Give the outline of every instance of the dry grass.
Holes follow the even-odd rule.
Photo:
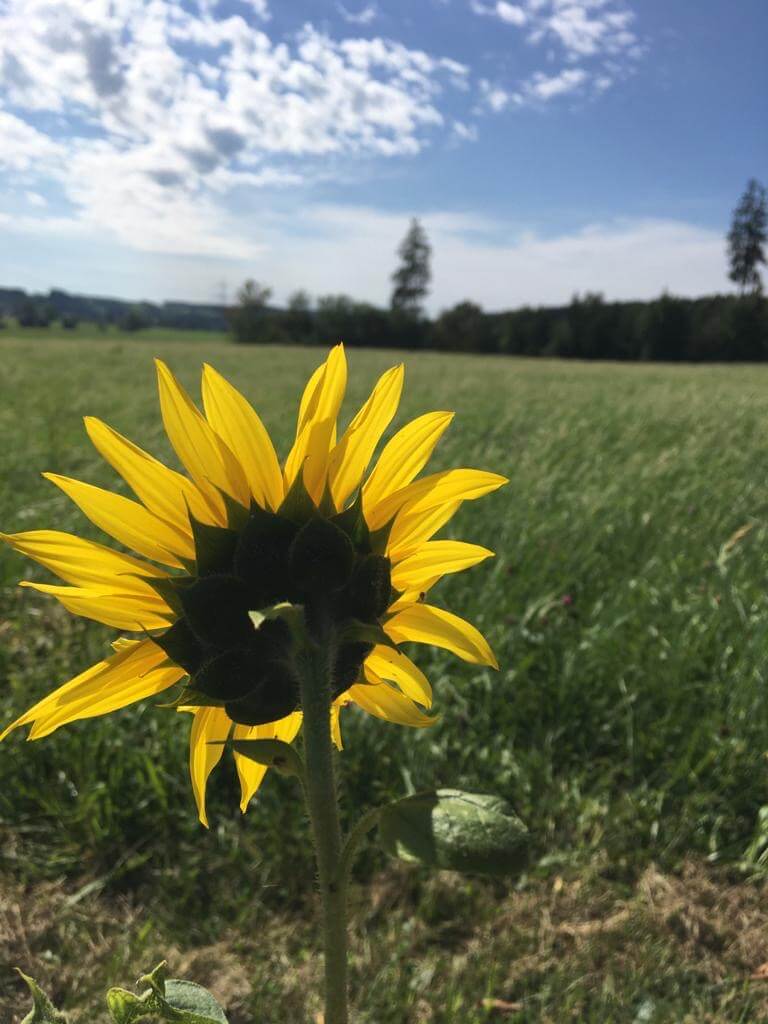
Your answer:
[[[352,980],[359,1021],[437,1022],[494,1020],[554,1022],[588,1020],[684,1021],[688,1024],[717,1024],[768,1019],[768,982],[750,978],[768,958],[768,908],[765,885],[734,880],[690,861],[674,876],[649,867],[629,892],[597,876],[537,882],[499,900],[492,886],[479,886],[445,872],[429,879],[410,869],[395,869],[376,878],[369,900],[357,893],[354,916]],[[314,956],[311,914],[263,919],[258,931],[234,929],[217,943],[195,948],[167,944],[151,924],[151,913],[124,900],[108,905],[101,897],[68,893],[60,884],[50,883],[31,891],[7,887],[0,895],[0,962],[30,969],[58,1004],[70,1009],[72,1024],[104,1020],[103,995],[108,984],[130,985],[132,977],[166,956],[174,973],[209,987],[227,1009],[232,1024],[268,1021],[299,1024],[317,1019],[319,966]],[[8,970],[0,982],[0,1021],[17,1023],[27,1011],[27,995]],[[409,996],[395,1000],[394,993],[406,986]],[[422,913],[413,914],[415,899]]]

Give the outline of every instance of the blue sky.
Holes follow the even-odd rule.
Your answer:
[[[574,291],[598,290],[610,298],[645,298],[667,289],[691,295],[727,289],[723,238],[731,211],[749,176],[768,178],[767,65],[760,50],[768,33],[766,0],[484,0],[83,0],[0,0],[0,283],[47,291],[50,286],[130,298],[216,300],[250,276],[272,286],[278,302],[302,286],[314,295],[343,292],[378,303],[387,302],[395,249],[412,215],[422,218],[434,247],[433,311],[468,297],[491,309],[567,301]]]

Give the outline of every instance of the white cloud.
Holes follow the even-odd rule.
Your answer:
[[[534,73],[528,81],[524,83],[520,92],[516,94],[515,99],[520,102],[533,99],[545,102],[554,98],[579,89],[587,80],[587,73],[582,69],[567,68],[555,75],[549,76],[541,72]]]
[[[496,13],[501,20],[514,25],[520,26],[526,23],[528,19],[524,10],[519,6],[508,3],[506,0],[498,0],[496,7]]]
[[[462,141],[476,141],[478,137],[478,131],[476,126],[459,120],[454,120],[452,124],[452,129],[456,139]]]
[[[637,42],[636,36],[628,28],[635,17],[628,9],[605,10],[602,5],[596,8],[583,3],[555,4],[552,12],[543,21],[537,32],[554,36],[559,40],[569,57],[573,59],[600,54],[616,55],[625,51]]]
[[[471,0],[470,6],[473,12],[480,15],[495,16],[507,23],[517,26],[521,26],[527,23],[528,19],[527,13],[521,6],[509,3],[505,0],[499,0],[495,3],[485,3],[480,0]]]
[[[61,156],[61,148],[50,138],[16,116],[0,109],[0,168],[16,171],[31,171],[36,172],[42,162],[55,160]]]
[[[215,200],[235,188],[299,183],[321,160],[343,154],[346,161],[366,154],[387,157],[418,153],[438,130],[452,137],[441,107],[447,88],[465,88],[469,70],[460,63],[380,38],[335,40],[307,24],[292,42],[275,42],[252,22],[270,17],[266,0],[246,0],[251,14],[221,17],[218,0],[191,0],[186,6],[167,0],[0,0],[0,94],[13,113],[0,107],[0,164],[37,182],[42,168],[86,223],[96,224],[142,249],[211,254],[231,247],[244,254],[254,250],[251,241],[225,243],[232,226]],[[55,139],[38,126],[53,113],[61,120]]]
[[[592,62],[592,67],[582,73],[594,80],[596,93],[603,92],[629,73],[634,63],[644,55],[645,48],[632,28],[636,16],[624,0],[522,0],[519,5],[500,0],[494,3],[483,0],[469,0],[470,9],[476,14],[491,17],[517,28],[525,28],[527,41],[532,47],[543,43],[550,48],[548,58],[564,60],[566,64]],[[529,98],[546,99],[572,90],[569,79],[560,75],[546,76],[539,72],[545,94],[548,86],[543,78],[551,79],[555,91],[545,95],[539,92],[535,75],[524,82],[515,97],[518,104]],[[606,74],[617,61],[622,74]],[[501,104],[491,109],[501,110],[508,104]],[[575,84],[583,84],[583,78]]]
[[[486,79],[481,79],[479,84],[482,101],[485,106],[494,112],[498,113],[505,109],[509,103],[511,98],[510,94],[505,89],[498,85],[490,82]]]
[[[358,11],[349,11],[343,4],[338,3],[337,8],[344,20],[351,24],[364,25],[369,24],[378,17],[378,10],[375,4],[369,3]]]
[[[498,113],[509,108],[511,99],[518,106],[547,101],[592,84],[592,96],[599,95],[632,73],[638,59],[644,55],[645,48],[631,28],[636,16],[624,0],[521,0],[517,5],[506,1],[469,0],[470,10],[485,17],[492,17],[516,29],[524,29],[526,42],[531,46],[546,45],[548,62],[559,60],[564,67],[554,74],[537,71],[512,89],[509,84],[498,85],[492,90],[479,81],[481,108]],[[577,60],[581,64],[577,70],[572,67]]]
[[[269,20],[270,16],[267,0],[242,0],[243,3],[253,8],[255,14],[263,20]],[[211,7],[215,6],[215,3],[207,6],[207,9],[210,14]]]

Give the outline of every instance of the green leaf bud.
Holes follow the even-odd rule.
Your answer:
[[[391,854],[405,860],[416,861],[434,867],[470,873],[513,875],[520,872],[526,863],[530,836],[527,829],[507,802],[500,797],[467,793],[452,788],[411,795],[383,808],[379,822],[379,837],[384,848]]]

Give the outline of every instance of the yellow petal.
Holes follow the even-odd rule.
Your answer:
[[[493,552],[481,546],[452,540],[438,540],[424,543],[419,549],[396,564],[392,570],[392,584],[397,591],[413,590],[424,591],[435,581],[444,575],[461,571],[477,564],[488,558],[493,556]]]
[[[48,735],[65,723],[102,715],[159,693],[175,683],[185,674],[183,669],[162,664],[168,660],[166,654],[150,640],[140,641],[126,641],[119,652],[87,669],[40,701],[4,730],[0,739],[19,726],[35,722],[29,738],[38,739]]]
[[[294,740],[301,726],[302,716],[301,712],[295,712],[276,722],[252,727],[240,725],[235,726],[234,739],[270,739],[274,738],[290,743]],[[236,752],[234,756],[241,787],[241,798],[240,809],[244,814],[251,799],[258,789],[268,768]]]
[[[83,512],[94,524],[126,546],[146,557],[174,567],[183,567],[178,557],[194,559],[194,546],[191,540],[137,502],[89,484],[51,473],[43,473],[44,477],[58,486]]]
[[[359,485],[381,437],[397,411],[403,386],[404,368],[401,363],[382,375],[366,402],[350,423],[343,436],[330,454],[328,476],[331,493],[337,508],[341,508],[348,497]]]
[[[220,524],[220,519],[213,515],[208,504],[194,483],[181,474],[169,468],[101,421],[92,417],[86,417],[84,421],[89,438],[102,456],[123,478],[147,508],[188,538],[192,536],[189,521],[189,512],[199,521],[209,524]]]
[[[406,696],[428,708],[432,705],[432,689],[426,677],[406,655],[387,646],[380,645],[373,648],[365,661],[364,670],[367,674],[373,672],[376,677],[396,683]]]
[[[387,614],[392,617],[396,612],[415,604],[421,603],[424,599],[420,591],[406,591],[402,593],[394,603],[389,606]]]
[[[262,508],[274,510],[280,505],[284,497],[282,477],[278,460],[271,439],[260,418],[245,397],[207,363],[204,367],[202,389],[205,414],[210,425],[239,461],[243,469],[253,497]]]
[[[401,513],[396,517],[390,532],[387,544],[387,554],[393,563],[399,561],[417,549],[434,535],[451,519],[462,503],[457,501],[441,504],[426,512],[419,512],[412,514]]]
[[[316,371],[305,390],[300,407],[296,440],[286,460],[284,472],[285,489],[288,490],[302,467],[307,490],[317,504],[320,500],[326,483],[329,452],[335,439],[336,421],[346,387],[347,367],[343,345],[337,345],[331,351],[320,372]]]
[[[388,495],[408,485],[424,468],[439,440],[453,419],[453,412],[432,412],[414,419],[398,431],[385,446],[369,478],[363,487],[364,505],[366,512],[373,509]]]
[[[191,781],[200,821],[207,828],[208,822],[205,802],[207,781],[212,771],[221,759],[224,750],[223,741],[227,739],[232,723],[222,708],[201,707],[191,709],[194,716],[189,741],[189,768]]]
[[[426,604],[415,604],[401,610],[384,624],[385,631],[397,644],[409,641],[428,644],[446,649],[468,662],[498,668],[498,664],[487,642],[474,626],[462,619],[442,609]]]
[[[177,616],[154,591],[144,594],[115,592],[104,589],[63,586],[24,581],[19,585],[54,597],[69,611],[73,614],[89,618],[114,628],[137,632],[167,628]]]
[[[494,473],[471,469],[453,469],[422,478],[392,493],[373,508],[365,510],[365,514],[369,527],[374,530],[383,526],[399,512],[410,515],[425,512],[447,503],[475,499],[494,491],[508,482],[506,478]]]
[[[300,401],[297,421],[296,438],[298,438],[306,425],[310,408],[316,403],[316,393],[321,385],[325,374],[326,366],[326,362],[319,365],[312,373],[305,387]]]
[[[151,588],[141,578],[166,577],[167,573],[155,566],[91,541],[59,531],[40,530],[8,535],[0,533],[0,538],[16,550],[49,569],[65,581],[77,585],[114,587],[119,579],[119,589],[140,594],[151,592]]]
[[[331,735],[333,743],[339,751],[343,750],[343,743],[340,725],[340,715],[341,705],[335,702],[331,708]]]
[[[425,715],[411,700],[384,682],[374,685],[357,683],[349,689],[349,696],[364,710],[370,714],[393,723],[411,727],[422,728],[435,724],[437,718]]]
[[[233,455],[199,411],[167,366],[160,360],[156,360],[159,393],[162,417],[167,435],[181,462],[195,482],[222,524],[226,521],[223,501],[219,491],[224,491],[245,506],[249,504],[250,494],[243,472]]]

